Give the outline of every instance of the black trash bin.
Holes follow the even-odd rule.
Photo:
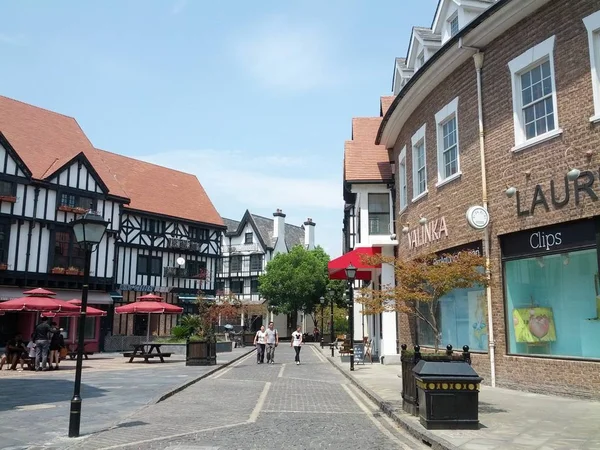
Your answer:
[[[478,429],[479,425],[478,414],[478,397],[481,379],[467,362],[458,361],[448,362],[436,362],[420,360],[413,369],[417,385],[420,423],[427,429]]]

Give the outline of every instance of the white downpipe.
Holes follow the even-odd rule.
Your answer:
[[[488,347],[490,363],[491,386],[496,387],[495,358],[495,344],[493,328],[492,303],[491,287],[490,282],[491,278],[490,265],[490,228],[489,226],[484,229],[484,237],[483,248],[485,260],[485,269],[487,281],[486,294],[488,314]],[[484,54],[479,51],[473,55],[476,69],[477,80],[478,115],[479,129],[480,155],[482,183],[482,199],[483,207],[487,212],[488,206],[486,166],[485,161],[485,150],[482,97],[481,74],[484,58]]]

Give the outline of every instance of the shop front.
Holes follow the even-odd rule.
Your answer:
[[[455,289],[439,299],[436,317],[440,332],[440,342],[443,347],[449,344],[458,350],[467,344],[473,352],[487,352],[488,348],[487,305],[484,288],[480,286],[464,289]],[[422,346],[433,347],[435,343],[435,337],[431,327],[422,320],[417,320],[417,327],[418,343]],[[482,245],[481,240],[468,244],[441,251],[436,253],[441,259],[463,251],[475,252],[478,256],[482,254]],[[422,314],[429,316],[429,304],[418,305]]]
[[[507,351],[508,355],[569,359],[600,360],[600,289],[598,273],[598,257],[597,246],[599,221],[595,218],[569,222],[500,236],[503,269]]]

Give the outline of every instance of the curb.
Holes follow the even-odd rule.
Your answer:
[[[187,381],[149,402],[149,405],[159,403],[167,399],[189,387],[207,377],[233,364],[252,353],[257,348],[253,347],[250,350],[242,354],[234,359],[216,367],[203,374],[198,377],[191,380]]]
[[[379,409],[414,437],[421,441],[435,450],[458,450],[458,448],[446,440],[435,435],[428,430],[410,421],[405,417],[409,414],[397,413],[391,405],[371,390],[362,385],[354,376],[347,372],[330,358],[326,356],[327,360],[348,379],[364,394],[379,407]]]

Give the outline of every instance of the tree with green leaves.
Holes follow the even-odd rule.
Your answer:
[[[330,257],[320,246],[312,250],[308,250],[301,246],[294,246],[289,253],[279,253],[267,264],[266,271],[259,278],[259,293],[273,307],[275,312],[283,313],[292,315],[293,321],[297,321],[297,311],[303,311],[312,315],[313,321],[317,327],[315,312],[320,306],[320,297],[324,296],[328,299],[327,292],[330,288],[333,292],[332,296],[340,306],[343,302],[344,282],[329,280],[327,267]]]

